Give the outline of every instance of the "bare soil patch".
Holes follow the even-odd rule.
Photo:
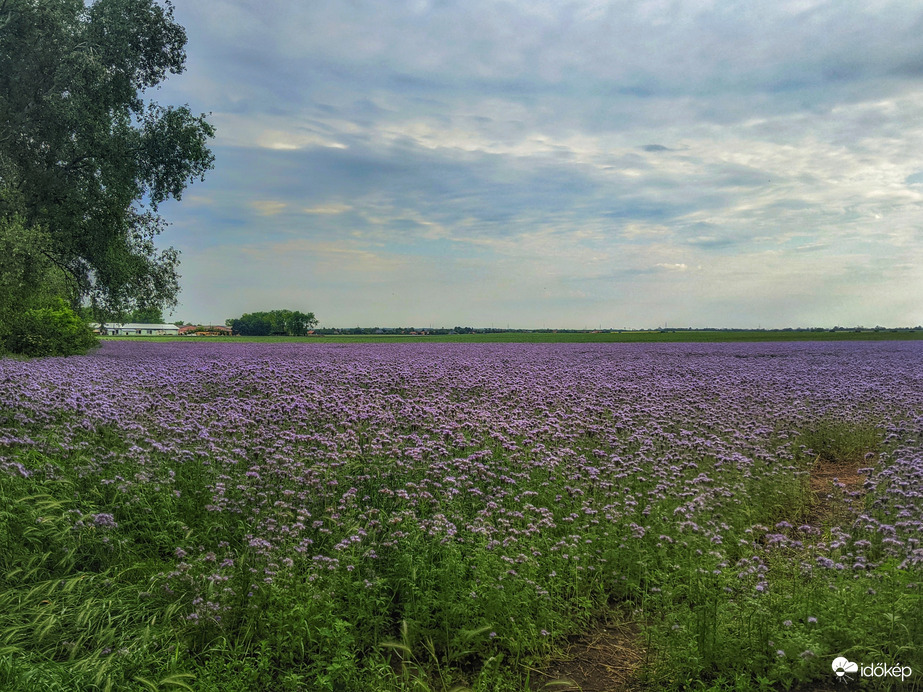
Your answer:
[[[568,680],[573,683],[569,686],[557,686],[546,688],[552,690],[590,692],[634,692],[644,688],[638,681],[640,671],[645,661],[647,653],[640,637],[640,628],[637,624],[606,620],[599,622],[587,633],[573,637],[562,656],[554,661],[545,671],[540,671],[541,678],[535,680],[534,688],[541,690],[543,684],[555,680]]]
[[[810,494],[808,512],[806,517],[807,523],[818,527],[840,521],[849,517],[851,513],[851,505],[864,495],[864,484],[866,476],[859,473],[860,464],[856,462],[831,461],[819,457],[810,468]]]

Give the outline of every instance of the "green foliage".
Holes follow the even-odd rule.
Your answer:
[[[121,534],[121,524],[95,512],[110,508],[86,503],[87,484],[58,477],[67,474],[68,460],[31,451],[25,462],[46,469],[40,473],[43,492],[36,494],[33,479],[0,473],[0,689],[20,692],[140,689],[141,680],[155,681],[159,689],[189,689],[190,677],[170,663],[171,651],[184,627],[179,604],[159,596],[155,587],[158,572],[168,567],[170,563],[152,560]],[[85,499],[75,503],[75,494]]]
[[[179,199],[185,186],[210,168],[213,158],[205,143],[214,132],[203,116],[194,116],[186,106],[167,108],[142,100],[141,93],[184,69],[186,32],[173,19],[171,5],[148,0],[98,0],[90,4],[75,0],[3,0],[0,4],[0,225],[35,247],[28,264],[12,276],[3,264],[0,283],[16,282],[21,295],[40,283],[49,265],[68,280],[67,298],[88,299],[99,313],[120,313],[135,307],[175,304],[178,253],[171,248],[159,251],[152,242],[164,225],[156,206],[169,198]]]
[[[0,217],[0,324],[6,322],[10,315],[30,307],[34,307],[49,295],[59,295],[66,290],[62,274],[58,272],[43,253],[47,246],[47,236],[38,228],[26,226],[21,216],[15,215],[9,218]]]
[[[83,354],[99,343],[87,325],[61,298],[53,300],[50,306],[30,309],[12,317],[6,326],[3,346],[9,352],[32,357],[53,356],[65,356]]]
[[[763,592],[753,591],[751,582],[738,578],[732,570],[720,570],[713,576],[685,573],[676,577],[653,606],[653,641],[658,657],[650,674],[662,689],[680,689],[712,679],[712,690],[751,689],[814,689],[818,681],[829,680],[831,660],[840,655],[863,662],[890,661],[912,666],[915,672],[923,662],[918,650],[923,642],[923,626],[913,614],[923,603],[917,588],[918,575],[910,571],[884,567],[878,573],[859,576],[847,571],[839,573],[811,573],[797,560],[781,556],[768,565],[769,587]],[[687,581],[688,588],[680,588],[681,580]]]
[[[823,462],[838,464],[862,464],[866,455],[878,448],[882,435],[875,427],[865,422],[844,420],[829,416],[818,421],[799,436],[798,443],[805,446],[807,453]]]
[[[134,310],[127,321],[136,323],[157,324],[162,324],[164,321],[162,310],[155,306],[153,307],[140,307]]]
[[[272,310],[274,311],[246,313],[239,318],[226,320],[226,325],[232,328],[235,333],[247,336],[268,336],[272,335],[289,336],[303,336],[318,323],[313,312],[303,313],[299,311],[283,310]]]
[[[248,518],[206,510],[207,489],[221,471],[208,463],[183,463],[153,450],[141,462],[116,426],[97,426],[78,441],[111,452],[107,473],[128,480],[144,473],[145,482],[101,485],[84,472],[88,459],[50,444],[19,447],[9,453],[35,475],[0,474],[0,690],[190,689],[227,692],[264,690],[503,691],[530,689],[522,679],[600,610],[623,608],[647,628],[645,643],[652,651],[647,674],[651,689],[804,689],[831,679],[830,661],[839,654],[860,661],[898,661],[919,670],[923,648],[919,571],[886,563],[872,571],[816,569],[811,546],[757,549],[752,524],[777,516],[779,506],[798,507],[798,495],[810,492],[800,481],[777,488],[778,480],[740,479],[748,503],[727,507],[722,553],[705,533],[689,531],[676,543],[661,540],[683,498],[664,497],[649,514],[626,515],[624,522],[602,522],[576,537],[566,525],[549,527],[532,536],[522,535],[516,565],[476,539],[461,547],[410,524],[402,547],[370,559],[361,544],[336,553],[351,568],[310,573],[297,563],[273,565],[271,577],[247,556]],[[535,474],[531,498],[537,506],[555,507],[554,498],[566,492],[567,479]],[[585,541],[592,541],[612,570],[590,572],[564,553],[576,552]],[[355,461],[359,494],[382,487],[369,472],[378,461],[367,450]],[[194,604],[226,588],[236,593],[217,622]],[[624,491],[646,496],[656,482],[637,477],[624,479]],[[380,517],[394,516],[387,496],[377,494]],[[635,538],[628,527],[631,519],[646,522],[647,532]],[[335,510],[360,525],[360,516],[345,504]],[[22,432],[42,443],[43,423]],[[574,448],[592,450],[595,440],[574,439]],[[716,473],[714,460],[702,459],[700,471]],[[178,567],[174,551],[180,544],[189,550]],[[420,483],[422,476],[402,475],[399,483]],[[850,426],[832,421],[813,426],[839,425],[842,438]],[[844,560],[851,547],[845,544],[834,557]]]

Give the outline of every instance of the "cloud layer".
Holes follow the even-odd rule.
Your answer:
[[[154,98],[210,112],[218,130],[215,171],[165,212],[174,224],[163,240],[182,250],[184,281],[178,318],[218,322],[247,310],[288,307],[315,311],[324,325],[487,325],[582,327],[873,325],[914,325],[923,322],[923,158],[923,12],[915,2],[733,2],[451,1],[310,3],[203,0],[176,8],[189,36],[187,73],[170,81]]]

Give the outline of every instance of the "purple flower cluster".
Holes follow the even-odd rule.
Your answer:
[[[169,579],[206,582],[190,619],[220,618],[237,562],[249,565],[248,595],[295,569],[312,576],[356,571],[369,586],[386,574],[388,559],[417,540],[496,555],[496,573],[477,576],[482,589],[505,589],[513,581],[549,598],[548,585],[566,579],[623,580],[632,576],[618,554],[644,542],[653,556],[668,550],[693,550],[716,569],[733,569],[758,592],[768,588],[761,553],[812,544],[815,560],[803,569],[867,569],[895,557],[908,569],[923,563],[923,452],[923,344],[915,342],[866,343],[690,344],[237,344],[108,342],[94,356],[0,362],[0,471],[38,480],[56,471],[24,464],[29,449],[77,458],[78,472],[107,487],[116,499],[106,513],[89,507],[84,522],[111,531],[121,530],[121,511],[141,511],[140,488],[180,497],[196,482],[202,508],[217,526],[246,524],[247,536],[240,541],[212,532],[215,545],[175,545],[176,566]],[[886,446],[878,458],[867,460],[866,504],[855,520],[821,542],[815,527],[791,521],[734,527],[754,488],[773,489],[801,475],[794,441],[805,426],[822,417],[871,422],[887,432]],[[95,448],[86,441],[93,435],[111,435],[114,445]],[[728,566],[728,551],[755,555]]]

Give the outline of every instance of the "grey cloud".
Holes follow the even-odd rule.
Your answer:
[[[524,217],[533,219],[561,214],[576,214],[575,209],[594,203],[599,190],[598,183],[571,165],[555,165],[552,160],[523,162],[485,154],[472,154],[465,158],[453,158],[450,153],[424,150],[407,141],[385,150],[354,147],[347,149],[313,148],[297,151],[222,147],[217,150],[217,167],[207,182],[210,187],[223,190],[226,203],[249,198],[279,200],[291,209],[322,204],[332,199],[353,204],[385,200],[394,208],[413,208],[433,219],[448,223],[471,219],[479,221],[477,228],[500,236],[512,231],[509,225]]]
[[[357,95],[384,88],[405,95],[447,95],[452,102],[463,102],[469,95],[496,96],[525,103],[547,95],[571,93],[579,102],[556,105],[555,119],[569,110],[579,113],[580,101],[602,94],[604,103],[683,97],[729,96],[727,108],[701,111],[719,121],[740,112],[739,99],[746,94],[775,94],[774,100],[750,102],[748,108],[800,110],[804,103],[835,103],[852,97],[853,81],[868,86],[886,74],[914,75],[909,66],[923,62],[923,47],[918,40],[919,13],[908,3],[889,3],[873,14],[852,3],[828,2],[802,13],[791,13],[784,3],[762,6],[759,12],[745,12],[740,5],[722,4],[711,10],[697,11],[680,6],[661,24],[652,5],[615,2],[595,18],[578,3],[535,9],[528,3],[497,4],[490,2],[448,3],[421,13],[399,4],[292,4],[278,0],[264,4],[258,14],[252,4],[226,3],[222,22],[209,22],[189,49],[194,56],[208,51],[219,60],[223,79],[246,84],[255,94],[270,93],[291,103],[307,103],[335,87],[340,93]],[[214,10],[203,2],[201,8],[180,8],[179,15],[213,20]]]

